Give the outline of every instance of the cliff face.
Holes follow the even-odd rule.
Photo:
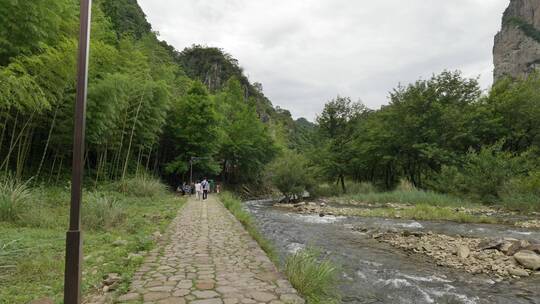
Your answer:
[[[501,31],[495,37],[495,42],[493,52],[495,69],[494,70],[494,76],[495,80],[508,76],[515,78],[524,77],[536,70],[540,70],[540,0],[511,0],[509,6],[504,13],[503,18]]]

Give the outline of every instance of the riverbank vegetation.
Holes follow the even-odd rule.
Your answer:
[[[62,300],[65,245],[65,234],[67,227],[70,196],[69,187],[30,186],[11,179],[3,179],[0,183],[0,213],[3,217],[0,223],[0,297],[4,303],[25,303],[40,298],[49,297],[57,302]],[[165,186],[160,184],[161,191],[142,197],[131,191],[119,192],[120,184],[105,184],[84,192],[83,196],[82,225],[84,231],[83,294],[90,294],[102,288],[103,277],[111,273],[117,273],[121,279],[114,291],[126,292],[134,272],[142,262],[144,254],[151,250],[158,240],[159,235],[176,215],[184,200],[174,196],[165,191]],[[152,179],[149,183],[153,184],[160,183]],[[131,178],[125,180],[133,182]]]
[[[305,172],[310,172],[312,178],[305,178],[301,187],[317,196],[344,196],[345,201],[355,196],[356,200],[374,202],[404,202],[413,204],[424,203],[430,205],[447,206],[483,204],[527,213],[540,210],[540,195],[537,191],[540,171],[539,152],[540,127],[535,123],[540,117],[540,75],[534,74],[526,79],[518,80],[504,79],[495,84],[487,94],[482,92],[476,79],[466,78],[459,72],[445,71],[426,80],[421,80],[405,86],[399,86],[390,93],[390,103],[377,110],[369,109],[360,102],[354,102],[349,98],[340,96],[328,102],[309,131],[303,130],[303,144],[295,149],[302,162],[308,164]],[[405,181],[417,190],[411,191],[398,190],[400,181]],[[276,166],[286,167],[286,161],[276,161]]]
[[[219,196],[224,205],[241,223],[267,254],[277,267],[282,268],[288,279],[298,292],[306,299],[308,304],[339,303],[339,295],[337,291],[338,271],[336,266],[327,258],[323,258],[316,250],[312,249],[301,250],[285,258],[284,263],[280,260],[278,255],[270,241],[260,234],[252,217],[244,208],[240,200],[230,193],[226,192]]]
[[[296,288],[298,292],[305,296],[309,304],[321,304],[325,303],[332,304],[340,303],[340,298],[337,285],[338,281],[338,269],[328,258],[322,258],[320,254],[317,250],[311,248],[309,249],[303,249],[287,257],[285,262],[284,271],[292,285]]]

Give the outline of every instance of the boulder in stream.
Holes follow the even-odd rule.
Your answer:
[[[512,256],[521,249],[521,245],[519,241],[507,240],[509,241],[506,241],[499,246],[499,250],[508,256]]]
[[[522,265],[527,269],[536,270],[540,269],[540,255],[539,255],[532,251],[526,250],[522,250],[520,251],[514,255],[514,258]]]
[[[540,254],[540,244],[532,244],[525,248],[527,250],[532,251],[538,254]]]
[[[509,274],[512,275],[520,277],[528,277],[529,275],[529,274],[526,270],[518,268],[510,268],[508,271]]]

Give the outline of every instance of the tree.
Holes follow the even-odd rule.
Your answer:
[[[219,173],[220,169],[219,163],[214,157],[218,150],[220,143],[219,131],[218,126],[219,120],[215,105],[207,90],[201,82],[194,81],[186,96],[180,100],[172,108],[169,116],[166,136],[173,141],[173,156],[166,166],[166,171],[170,173],[181,174],[186,174],[188,170],[188,165],[191,157],[204,157],[208,159],[197,163],[195,167],[201,174],[214,174]]]
[[[258,118],[255,110],[244,101],[244,95],[239,81],[232,77],[228,82],[223,92],[217,96],[218,103],[223,114],[221,128],[222,130],[223,140],[219,155],[223,162],[223,167],[222,172],[226,180],[230,182],[240,183],[245,182],[252,182],[260,179],[261,174],[266,164],[272,160],[277,150],[267,128]]]
[[[511,151],[519,153],[525,151],[532,146],[540,147],[540,126],[537,121],[540,121],[540,74],[536,73],[531,75],[526,79],[518,81],[512,81],[508,79],[501,80],[494,86],[485,102],[485,106],[490,109],[490,119],[495,122],[492,128],[497,131],[493,137],[505,139],[505,148]]]
[[[489,124],[477,103],[481,93],[476,79],[464,79],[459,72],[450,72],[446,71],[427,80],[420,80],[407,86],[400,86],[390,94],[390,104],[375,112],[357,129],[354,146],[356,152],[352,162],[368,171],[363,175],[372,178],[382,178],[386,187],[390,188],[401,178],[408,178],[415,186],[422,187],[424,179],[434,172],[438,172],[442,165],[451,165],[459,163],[461,158],[469,149],[481,146],[483,135]]]
[[[355,124],[368,111],[362,103],[353,103],[349,98],[337,96],[338,97],[326,103],[322,113],[317,117],[318,131],[322,139],[321,148],[315,153],[313,161],[318,164],[324,175],[341,183],[343,192],[346,192],[345,177],[351,170],[350,165],[350,161],[353,153],[351,144],[354,136]]]
[[[313,178],[306,158],[299,154],[287,150],[283,155],[274,161],[270,166],[268,170],[270,178],[273,184],[285,197],[285,201],[288,202],[292,199],[303,197],[304,193],[312,188],[314,184]]]

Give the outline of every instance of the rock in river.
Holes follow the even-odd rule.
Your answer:
[[[460,259],[464,259],[468,258],[470,254],[470,250],[468,246],[464,245],[459,245],[457,248],[457,255]]]
[[[540,269],[540,255],[539,255],[532,251],[526,250],[522,250],[515,254],[514,257],[518,262],[526,268],[533,270],[537,270]]]
[[[529,274],[526,270],[517,268],[511,268],[508,270],[509,274],[520,277],[525,277],[529,276]]]
[[[502,244],[500,246],[499,250],[508,256],[511,256],[521,249],[521,245],[519,241],[518,240],[514,241],[512,240],[508,240],[510,241],[506,241]]]

